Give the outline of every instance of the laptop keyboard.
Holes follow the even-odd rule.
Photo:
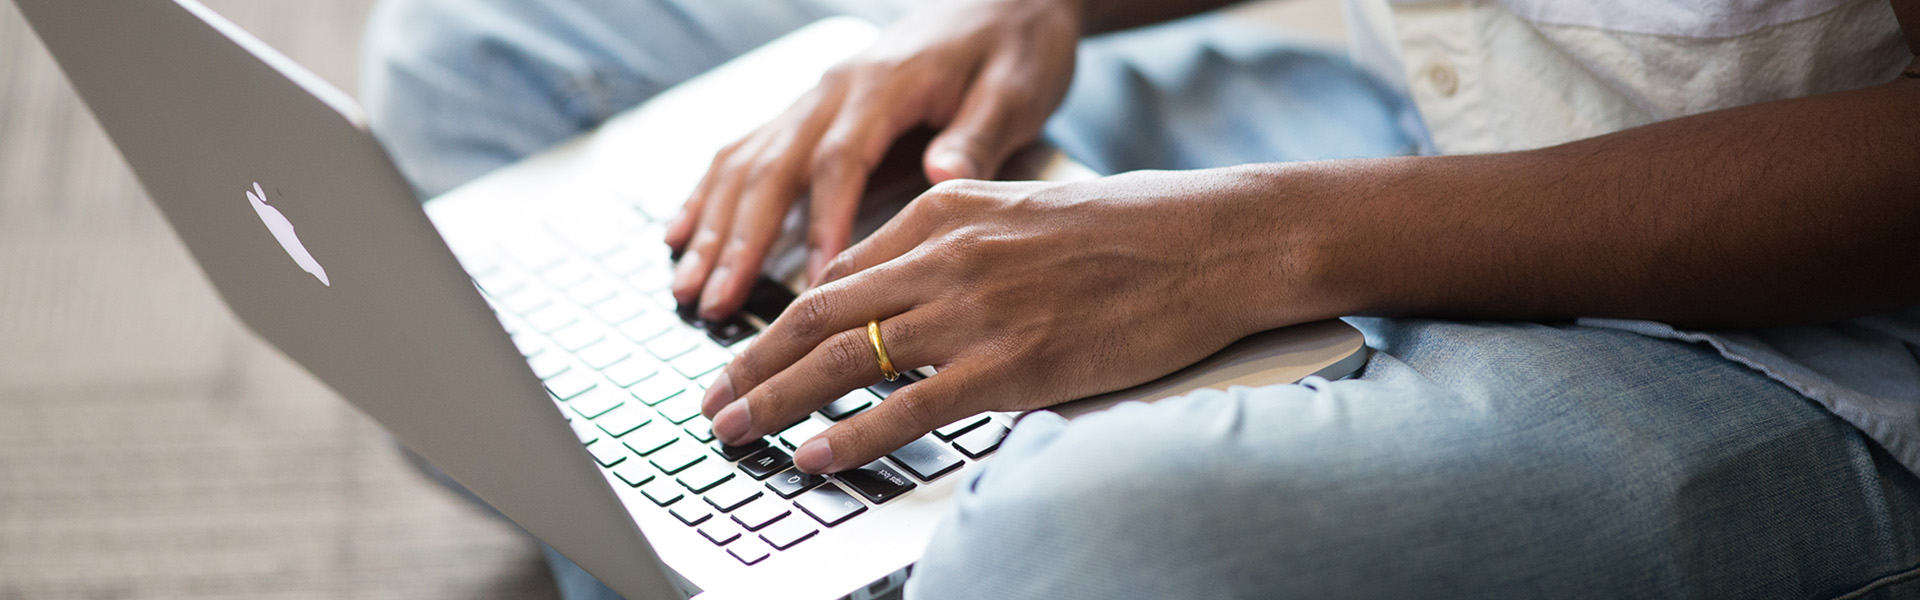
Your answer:
[[[632,223],[575,228],[548,222],[539,233],[501,245],[490,259],[463,258],[475,281],[595,461],[602,468],[742,564],[754,565],[872,511],[995,451],[1007,429],[998,418],[983,414],[948,425],[871,464],[829,476],[806,474],[792,467],[791,451],[835,422],[872,408],[895,390],[918,379],[915,374],[851,393],[779,432],[739,447],[717,443],[699,409],[704,392],[727,362],[761,330],[755,322],[770,322],[794,299],[791,293],[765,277],[756,285],[742,314],[719,323],[698,320],[670,296],[671,263],[655,243],[660,231],[636,213]]]

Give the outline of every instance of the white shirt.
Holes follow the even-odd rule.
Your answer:
[[[1428,137],[1422,151],[1447,154],[1482,153],[1538,148],[1692,114],[1755,103],[1859,88],[1892,80],[1912,59],[1887,0],[1448,0],[1420,1],[1348,0],[1354,63],[1414,100]],[[1804,394],[1872,437],[1910,470],[1920,471],[1920,308],[1823,325],[1715,332],[1680,331],[1660,323],[1584,318],[1581,323],[1710,345],[1727,358],[1758,370]]]

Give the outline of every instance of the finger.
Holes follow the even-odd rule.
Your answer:
[[[860,467],[902,447],[938,427],[981,411],[981,406],[963,399],[984,397],[968,390],[977,387],[975,371],[964,364],[945,369],[933,376],[895,391],[875,407],[833,426],[802,444],[792,455],[799,470],[810,473],[832,473]]]
[[[817,286],[833,282],[904,255],[924,242],[943,221],[940,207],[933,206],[944,201],[939,198],[947,194],[960,193],[951,184],[935,187],[909,203],[896,215],[882,224],[877,230],[858,243],[840,253],[814,275],[813,284]]]
[[[758,148],[750,146],[734,153],[726,165],[720,167],[721,175],[704,201],[698,224],[675,268],[672,292],[678,304],[690,304],[695,302],[720,254],[721,245],[731,227],[746,169],[740,164]]]
[[[713,418],[713,433],[724,443],[739,445],[782,429],[849,392],[880,382],[884,378],[866,326],[841,331],[826,339],[800,360],[723,409]],[[907,370],[933,362],[944,345],[924,339],[923,332],[937,331],[927,310],[909,312],[884,320],[879,327],[890,358],[897,370]]]
[[[929,181],[937,183],[953,179],[991,179],[1014,150],[1036,138],[1048,115],[1035,107],[1042,103],[1034,96],[1033,86],[1026,84],[1020,72],[1028,67],[1011,58],[1004,58],[989,63],[969,90],[955,118],[927,147],[923,161]]]
[[[740,203],[719,254],[699,296],[701,318],[717,321],[731,315],[744,303],[748,290],[758,275],[769,249],[777,237],[788,208],[800,188],[794,168],[782,165],[758,167],[762,174],[753,181]]]
[[[729,158],[742,142],[736,142],[719,151],[711,161],[708,169],[666,230],[665,241],[673,252],[679,253],[685,250],[700,220],[695,217],[702,213],[707,198],[717,183],[728,175],[724,168],[729,162]]]
[[[868,178],[890,144],[910,126],[922,120],[924,107],[912,107],[898,100],[903,97],[905,82],[884,87],[868,87],[849,95],[832,125],[823,135],[814,155],[811,174],[808,273],[810,280],[815,279],[830,260],[850,244],[855,215]]]
[[[860,275],[810,290],[795,301],[746,349],[734,358],[710,388],[702,404],[703,414],[711,418],[738,396],[747,394],[775,375],[788,369],[832,335],[865,326],[870,319],[885,319],[908,312],[920,299],[915,281],[924,282],[914,266],[903,261],[864,272]]]

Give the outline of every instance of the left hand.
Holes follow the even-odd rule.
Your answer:
[[[833,472],[861,466],[943,425],[983,411],[1030,410],[1142,383],[1191,364],[1245,335],[1277,326],[1339,315],[1338,309],[1311,300],[1312,262],[1287,219],[1262,218],[1282,202],[1265,170],[1239,168],[1198,171],[1140,172],[1077,183],[949,181],[923,194],[877,232],[835,259],[825,271],[824,284],[806,293],[725,370],[702,405],[719,439],[735,444],[764,436],[855,389],[879,382],[882,374],[865,325],[879,318],[884,343],[898,372],[933,365],[938,374],[895,392],[881,405],[833,426],[795,451],[795,462],[803,472]]]

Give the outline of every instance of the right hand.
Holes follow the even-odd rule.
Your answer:
[[[738,310],[757,276],[793,200],[802,192],[810,192],[808,277],[813,281],[851,241],[853,222],[869,174],[898,136],[919,125],[939,128],[922,159],[928,179],[936,183],[955,178],[989,178],[1015,150],[1036,139],[1047,118],[1062,101],[1071,80],[1082,21],[1077,0],[956,0],[926,5],[889,27],[873,47],[830,70],[817,86],[776,119],[720,151],[665,236],[668,246],[683,254],[675,271],[673,294],[681,304],[698,303],[700,317],[719,320]]]

